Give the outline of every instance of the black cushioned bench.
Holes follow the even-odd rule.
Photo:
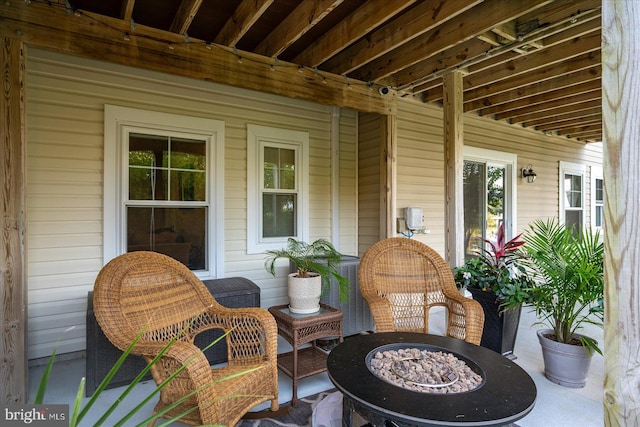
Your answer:
[[[90,396],[95,390],[122,354],[120,350],[111,344],[104,334],[97,322],[93,310],[93,292],[89,291],[88,295],[86,319],[86,396]],[[216,279],[203,281],[218,303],[228,308],[255,307],[260,307],[260,288],[254,283],[248,279],[240,277],[232,277],[230,278]],[[147,364],[142,357],[130,355],[124,362],[110,383],[106,388],[111,388],[129,384]],[[204,352],[211,365],[226,362],[227,358],[227,344],[222,340]],[[195,342],[201,349],[222,335],[221,330],[209,330],[197,336]],[[151,379],[150,374],[144,379]]]

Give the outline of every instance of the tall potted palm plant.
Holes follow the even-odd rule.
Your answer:
[[[533,307],[541,323],[549,327],[538,331],[538,337],[542,347],[546,377],[556,383],[564,386],[576,388],[584,387],[593,351],[601,353],[597,342],[591,338],[577,333],[583,324],[588,323],[603,326],[603,294],[604,290],[603,267],[604,247],[598,231],[587,228],[580,230],[569,228],[556,219],[540,220],[534,221],[525,233],[526,249],[529,255],[527,264],[533,274],[534,284],[529,293],[527,302]]]

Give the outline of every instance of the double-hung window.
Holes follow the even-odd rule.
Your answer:
[[[215,277],[218,270],[218,258],[223,255],[216,251],[222,231],[216,227],[216,219],[222,217],[222,178],[217,174],[222,168],[223,123],[218,121],[110,106],[105,107],[105,171],[113,170],[105,173],[105,261],[120,253],[138,251],[154,251],[170,256],[203,276]]]
[[[308,151],[309,137],[307,132],[296,131],[249,124],[247,128],[248,142],[248,167],[247,210],[248,253],[259,253],[269,249],[277,249],[283,247],[290,236],[300,240],[306,240],[308,233]]]

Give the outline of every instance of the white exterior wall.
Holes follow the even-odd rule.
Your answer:
[[[285,268],[279,268],[277,278],[272,278],[263,267],[264,255],[246,255],[247,123],[305,131],[310,134],[310,238],[331,238],[332,226],[340,230],[340,250],[347,254],[357,254],[356,112],[341,109],[339,120],[339,214],[345,218],[332,218],[331,145],[331,107],[240,89],[30,49],[27,64],[27,230],[29,359],[48,356],[59,336],[58,354],[85,349],[86,297],[102,264],[103,180],[117,171],[103,171],[103,104],[108,104],[215,119],[225,122],[225,166],[224,205],[225,219],[224,276],[244,276],[256,282],[261,287],[261,305],[265,307],[286,302]],[[60,334],[71,325],[73,330]]]

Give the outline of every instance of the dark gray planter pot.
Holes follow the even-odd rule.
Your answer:
[[[479,302],[483,309],[485,316],[483,332],[480,345],[499,353],[512,360],[517,358],[514,353],[514,349],[515,345],[521,312],[521,306],[516,307],[502,312],[496,296],[493,292],[489,292],[474,288],[468,288],[474,299]]]
[[[574,345],[562,343],[549,339],[545,335],[553,334],[553,330],[549,329],[543,329],[536,332],[541,345],[545,369],[545,376],[551,381],[562,386],[573,388],[581,388],[585,386],[592,357],[587,348],[579,345]]]

